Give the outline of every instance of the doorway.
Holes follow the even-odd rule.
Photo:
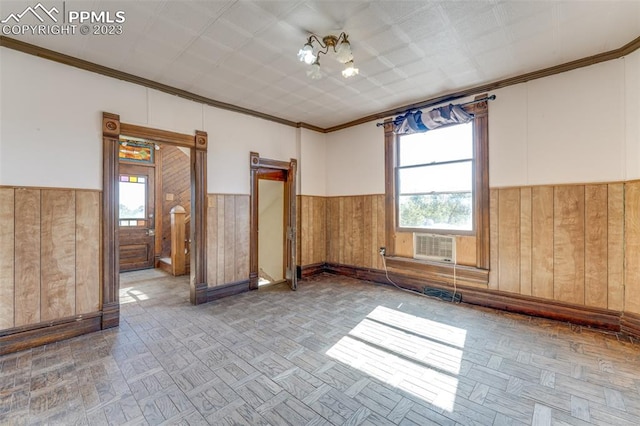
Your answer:
[[[250,289],[258,289],[260,279],[260,266],[273,265],[268,267],[278,270],[277,264],[282,266],[283,277],[278,281],[286,281],[292,290],[297,290],[296,257],[296,237],[297,233],[296,216],[296,184],[297,160],[292,159],[288,162],[261,158],[257,152],[250,152],[251,187],[250,214],[250,268],[249,285]],[[268,219],[264,217],[260,225],[260,198],[268,200],[262,204],[265,209],[270,201],[282,205],[282,229],[275,225],[273,221],[278,221],[279,207],[273,215],[275,218]],[[282,261],[272,253],[260,255],[260,244],[271,246],[276,253],[282,253]]]
[[[155,257],[155,170],[152,166],[128,164],[121,161],[118,178],[119,186],[119,214],[118,218],[120,273],[134,270],[154,268]]]
[[[285,281],[285,267],[284,258],[286,241],[285,228],[285,171],[265,176],[260,175],[258,181],[258,248],[259,286],[278,283]]]

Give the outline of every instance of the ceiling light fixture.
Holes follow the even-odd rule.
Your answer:
[[[318,79],[322,77],[320,70],[319,55],[328,53],[330,49],[336,54],[336,58],[340,63],[345,64],[345,68],[342,72],[343,78],[348,78],[358,74],[359,70],[354,65],[353,56],[347,34],[343,32],[339,36],[327,35],[321,39],[315,34],[310,35],[306,43],[299,51],[297,56],[299,60],[311,66],[311,69],[307,71],[307,76],[313,79]],[[316,42],[319,46],[316,52],[314,52],[314,42]]]

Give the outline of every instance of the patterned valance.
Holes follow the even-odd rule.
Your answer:
[[[393,120],[394,132],[397,134],[408,134],[425,132],[445,125],[466,123],[472,120],[473,116],[465,111],[461,105],[456,105],[451,104],[425,112],[419,110],[415,111],[409,111],[402,115],[398,116]]]

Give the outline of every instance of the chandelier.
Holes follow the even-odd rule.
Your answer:
[[[304,46],[298,51],[298,59],[312,67],[307,72],[307,76],[313,79],[318,79],[322,77],[320,70],[319,55],[326,54],[331,50],[335,53],[337,61],[344,64],[345,68],[342,72],[343,78],[348,78],[358,74],[359,70],[354,65],[353,56],[347,34],[343,32],[338,36],[328,35],[320,39],[317,35],[313,34],[310,36]],[[314,42],[320,45],[314,53]]]

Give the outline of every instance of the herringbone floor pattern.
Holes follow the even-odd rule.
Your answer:
[[[587,424],[640,425],[640,345],[616,335],[596,332],[565,324],[448,303],[412,295],[384,286],[325,274],[302,282],[296,293],[281,285],[194,307],[189,304],[186,281],[149,271],[124,274],[121,282],[121,327],[22,352],[0,357],[0,424],[120,425],[193,424],[250,425],[470,425],[583,425]]]

